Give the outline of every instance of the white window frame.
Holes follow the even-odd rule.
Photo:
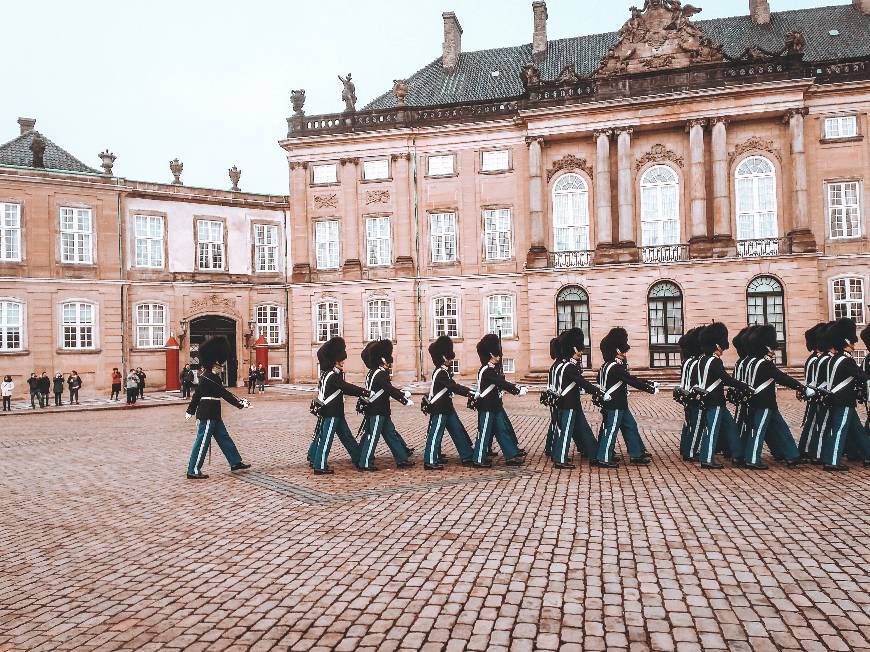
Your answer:
[[[666,246],[680,244],[681,236],[680,212],[681,206],[680,198],[681,186],[680,175],[671,166],[659,164],[651,166],[642,173],[640,184],[641,243],[645,247]],[[661,170],[666,171],[672,175],[673,181],[664,182],[658,181],[650,181],[650,176]],[[670,189],[674,195],[673,214],[665,215],[665,195]],[[654,196],[654,206],[650,206],[647,201],[650,193]],[[667,233],[669,226],[673,233]]]
[[[513,255],[512,230],[512,210],[508,208],[499,208],[497,209],[487,209],[483,210],[484,232],[484,253],[486,261],[491,262],[509,261]]]
[[[394,305],[392,300],[382,297],[370,297],[366,303],[366,341],[372,341],[384,339],[395,340],[394,315]],[[374,316],[372,311],[376,304],[381,311],[386,307],[386,313],[381,312]]]
[[[866,325],[866,312],[867,282],[864,277],[852,275],[833,277],[830,282],[830,307],[832,319],[838,319],[842,317],[852,317],[860,327]],[[839,283],[843,283],[844,299],[837,300],[837,288]],[[854,293],[854,287],[853,282],[857,282],[860,288],[859,293]],[[846,305],[852,307],[838,312],[838,307]],[[857,306],[858,310],[854,310]]]
[[[165,304],[157,302],[143,302],[135,305],[134,309],[135,319],[135,341],[137,349],[159,349],[164,347],[167,340],[168,308]],[[160,313],[162,321],[154,320],[155,313]],[[146,314],[147,320],[142,321],[142,308]]]
[[[516,336],[515,317],[515,299],[514,295],[508,294],[494,294],[486,297],[485,305],[486,307],[486,319],[487,333],[498,334],[498,324],[495,318],[496,313],[494,308],[500,308],[503,318],[501,322],[501,334],[503,338],[511,338]]]
[[[432,177],[444,177],[456,175],[456,158],[455,154],[431,154],[427,156],[427,176]],[[445,165],[442,169],[441,166],[449,160],[449,168]],[[432,165],[434,161],[435,166]]]
[[[317,220],[314,225],[315,231],[315,256],[317,269],[322,270],[334,270],[340,267],[341,256],[340,243],[341,237],[340,230],[341,226],[339,220]]]
[[[341,305],[337,300],[329,299],[325,299],[315,303],[313,312],[314,322],[314,339],[316,343],[324,343],[333,337],[341,335],[342,331],[341,325],[342,321]],[[326,314],[326,320],[321,320],[321,307],[326,307],[329,306],[334,306],[336,319],[331,319],[331,315]],[[334,329],[331,327],[334,323]]]
[[[267,371],[267,380],[283,380],[283,374],[282,365],[278,364],[269,364]]]
[[[12,298],[8,299],[4,298],[0,300],[0,353],[9,353],[25,350],[25,316],[26,304],[22,301]],[[11,321],[9,317],[10,309],[14,305],[17,309],[18,317],[17,322]],[[8,338],[17,332],[18,346],[8,346]]]
[[[824,123],[824,140],[836,140],[854,138],[859,136],[857,115],[844,115],[840,116],[833,116],[825,118]]]
[[[338,183],[338,167],[336,163],[326,163],[322,164],[316,164],[312,165],[312,185],[334,185]]]
[[[62,264],[73,264],[88,265],[93,264],[93,212],[92,208],[74,207],[60,207],[59,213],[60,252]],[[72,221],[65,225],[68,219]]]
[[[362,179],[365,181],[377,181],[388,180],[391,178],[390,173],[390,162],[389,158],[382,158],[378,159],[372,159],[363,161],[363,174]]]
[[[261,334],[265,335],[266,343],[270,346],[278,346],[284,343],[284,327],[283,312],[281,307],[275,304],[260,304],[255,306],[254,310],[255,334],[255,339],[258,339]]]
[[[279,271],[279,260],[280,232],[277,224],[253,223],[254,267],[255,273],[275,273]]]
[[[0,262],[22,262],[21,214],[21,204],[3,201],[0,205]]]
[[[448,361],[448,366],[451,372],[455,375],[460,375],[460,368],[459,361],[456,357],[452,360]]]
[[[197,269],[204,271],[223,271],[227,269],[225,233],[224,232],[224,221],[204,218],[197,218],[196,223],[197,261]],[[214,263],[219,255],[220,265]],[[219,238],[215,239],[215,233],[219,234]],[[206,233],[202,232],[205,226]]]
[[[429,214],[430,230],[430,239],[431,259],[432,263],[440,264],[456,262],[458,254],[457,227],[457,217],[455,212],[439,212]]]
[[[136,268],[153,269],[163,269],[165,265],[164,256],[165,221],[163,215],[133,214],[133,221],[134,243],[133,260]],[[153,224],[159,224],[159,234],[152,230]],[[144,228],[144,232],[140,232],[140,226]]]
[[[370,216],[366,218],[366,235],[367,265],[370,267],[384,267],[392,264],[391,236],[391,221],[389,216]]]
[[[862,199],[863,188],[861,181],[855,180],[826,182],[826,198],[829,235],[831,239],[853,239],[862,237],[863,210]],[[846,202],[848,186],[854,186],[854,202]],[[839,201],[835,203],[835,191],[839,187]],[[839,223],[839,228],[835,228],[835,218]]]
[[[501,362],[502,364],[502,369],[504,374],[516,374],[516,362],[515,358],[503,357]]]
[[[480,166],[481,172],[488,173],[511,171],[511,151],[508,149],[493,149],[491,150],[485,150],[481,151]]]
[[[552,196],[552,203],[554,252],[563,252],[586,251],[590,250],[590,228],[589,189],[588,184],[582,176],[574,173],[568,173],[559,177],[553,187]],[[582,187],[565,189],[561,187],[569,182],[579,182]]]
[[[71,299],[61,303],[59,311],[59,338],[60,348],[64,350],[96,350],[98,340],[98,305],[90,301]],[[90,308],[91,321],[83,321],[81,309],[86,306]],[[67,345],[67,329],[69,329],[75,341],[73,345]],[[67,321],[67,306],[73,306],[73,320]],[[88,340],[84,334],[89,327],[90,343],[82,344]]]
[[[458,297],[452,296],[439,296],[432,299],[432,323],[433,339],[446,335],[452,338],[459,338],[461,333],[460,326],[460,301]]]
[[[741,160],[736,164],[734,174],[735,193],[734,200],[736,219],[736,232],[738,240],[753,240],[775,238],[779,238],[778,185],[776,166],[770,158],[760,155],[751,155]],[[773,182],[772,195],[772,210],[761,210],[759,189],[760,181],[767,178],[771,178]],[[749,161],[754,159],[762,159],[769,165],[771,170],[770,174],[740,174],[740,168]],[[741,211],[740,187],[742,179],[751,182],[752,202],[752,208],[748,211]],[[748,238],[740,231],[741,216],[746,216],[752,220],[752,231]],[[762,223],[764,215],[772,212],[772,230],[765,235]]]

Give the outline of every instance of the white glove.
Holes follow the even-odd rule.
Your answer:
[[[659,392],[659,386],[658,382],[653,382],[653,390],[652,394],[656,396]]]
[[[240,401],[241,404],[243,409],[250,408],[251,406],[250,402],[246,398],[242,398]]]
[[[807,398],[811,398],[815,396],[817,394],[816,390],[808,386],[806,387],[805,388],[805,394]]]
[[[520,386],[519,389],[519,396],[525,396],[528,392],[528,387],[524,386]]]
[[[406,400],[410,400],[412,395],[410,391],[408,390],[402,390],[402,392]]]
[[[414,401],[409,397],[406,397],[406,400],[405,405],[408,406],[412,406],[414,405]]]
[[[185,413],[185,420],[189,420],[195,415],[193,415],[189,413]]]

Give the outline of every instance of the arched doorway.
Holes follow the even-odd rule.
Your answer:
[[[236,344],[236,323],[233,319],[217,315],[207,315],[195,318],[190,323],[190,360],[192,365],[198,366],[199,362],[197,353],[199,345],[209,336],[222,336],[226,338],[230,346],[230,356],[225,367],[223,381],[229,387],[236,387],[238,364]]]
[[[678,343],[684,332],[683,315],[683,297],[682,292],[676,284],[668,281],[661,281],[652,286],[648,295],[648,318],[650,357],[650,368],[680,367],[680,351]]]

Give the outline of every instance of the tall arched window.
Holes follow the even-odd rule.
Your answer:
[[[591,367],[591,357],[588,353],[590,341],[590,324],[589,297],[585,290],[577,286],[570,286],[561,290],[557,296],[556,302],[557,312],[557,335],[571,328],[581,328],[585,337],[584,348],[588,351],[584,358],[585,366]]]
[[[773,238],[778,237],[776,183],[775,168],[770,160],[762,156],[751,156],[742,161],[736,171],[737,221],[737,240]]]
[[[585,181],[579,174],[565,174],[559,178],[554,187],[553,194],[554,252],[585,251],[589,250],[589,220],[588,187]]]
[[[784,296],[782,284],[776,278],[769,276],[759,276],[752,280],[747,289],[747,325],[772,325],[776,328],[777,336],[777,362],[782,364],[786,363],[784,304]]]
[[[648,169],[641,178],[641,202],[642,246],[646,247],[679,244],[680,240],[679,213],[679,180],[674,170],[666,165],[657,165]]]
[[[672,282],[663,281],[656,284],[650,289],[648,297],[650,357],[650,367],[676,367],[680,365],[680,353],[678,343],[683,334],[684,327],[683,316],[683,299],[681,289]]]

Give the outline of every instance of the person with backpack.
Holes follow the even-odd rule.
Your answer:
[[[0,395],[2,395],[3,411],[11,411],[11,401],[15,385],[10,375],[6,375],[0,387]]]
[[[69,389],[69,398],[70,404],[74,404],[79,405],[79,392],[83,384],[80,376],[78,375],[76,370],[73,370],[67,381]]]

